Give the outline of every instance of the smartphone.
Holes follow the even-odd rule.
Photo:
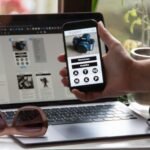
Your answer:
[[[97,22],[94,20],[81,20],[83,21],[78,21],[68,22],[64,24],[62,28],[63,30],[63,37],[65,53],[68,72],[70,90],[75,89],[77,89],[84,92],[92,91],[96,91],[103,90],[105,86],[105,79],[103,62],[102,57],[101,47],[99,34],[98,36]]]

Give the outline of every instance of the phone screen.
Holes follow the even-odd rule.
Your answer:
[[[76,88],[84,86],[89,86],[103,84],[104,82],[102,65],[100,49],[100,43],[98,38],[97,29],[96,27],[90,27],[86,28],[77,29],[69,30],[65,30],[64,33],[66,51],[67,59],[68,71],[69,69],[70,87],[72,88]]]

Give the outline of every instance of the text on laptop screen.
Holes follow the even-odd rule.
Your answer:
[[[42,25],[37,23],[32,22],[32,23],[24,21],[24,23],[18,24],[20,23],[15,24],[15,23],[11,24],[11,22],[7,23],[6,25],[0,24],[0,104],[21,103],[35,102],[63,100],[76,99],[71,93],[68,88],[64,87],[61,82],[61,78],[59,74],[60,69],[66,65],[58,62],[57,58],[60,54],[64,52],[63,45],[62,35],[61,33],[60,26],[55,26],[50,24],[50,22],[43,22]]]

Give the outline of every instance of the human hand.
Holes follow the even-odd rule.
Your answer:
[[[108,51],[103,57],[104,66],[106,78],[106,86],[104,90],[103,91],[93,92],[82,92],[76,89],[73,89],[72,92],[75,96],[81,100],[86,101],[97,100],[95,99],[103,98],[114,97],[122,95],[127,93],[130,89],[130,84],[129,78],[130,80],[130,67],[132,66],[133,60],[128,54],[119,41],[109,33],[105,27],[103,26],[102,22],[99,22],[98,24],[98,28],[99,34],[104,43],[106,44],[109,50]],[[60,72],[61,77],[62,75],[62,83],[65,85],[63,86],[68,86],[68,81],[67,70],[65,66]],[[57,59],[61,62],[65,62],[65,57],[64,55],[60,55]]]

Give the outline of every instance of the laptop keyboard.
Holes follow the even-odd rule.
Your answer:
[[[114,105],[108,104],[110,105],[103,105],[87,106],[73,107],[57,108],[47,109],[43,109],[47,116],[49,124],[53,125],[66,124],[77,123],[96,122],[106,121],[123,120],[136,119],[138,118],[127,109],[123,109]],[[6,115],[7,120],[12,120],[12,116],[13,117],[15,112],[10,111],[10,112],[5,113]]]
[[[78,123],[93,122],[108,121],[119,120],[136,119],[136,117],[128,111],[122,110],[119,108],[113,106],[115,105],[99,105],[95,106],[86,106],[74,107],[62,108],[48,109],[44,109],[44,110],[47,115],[49,122],[49,124],[55,125],[60,124],[65,124]]]

